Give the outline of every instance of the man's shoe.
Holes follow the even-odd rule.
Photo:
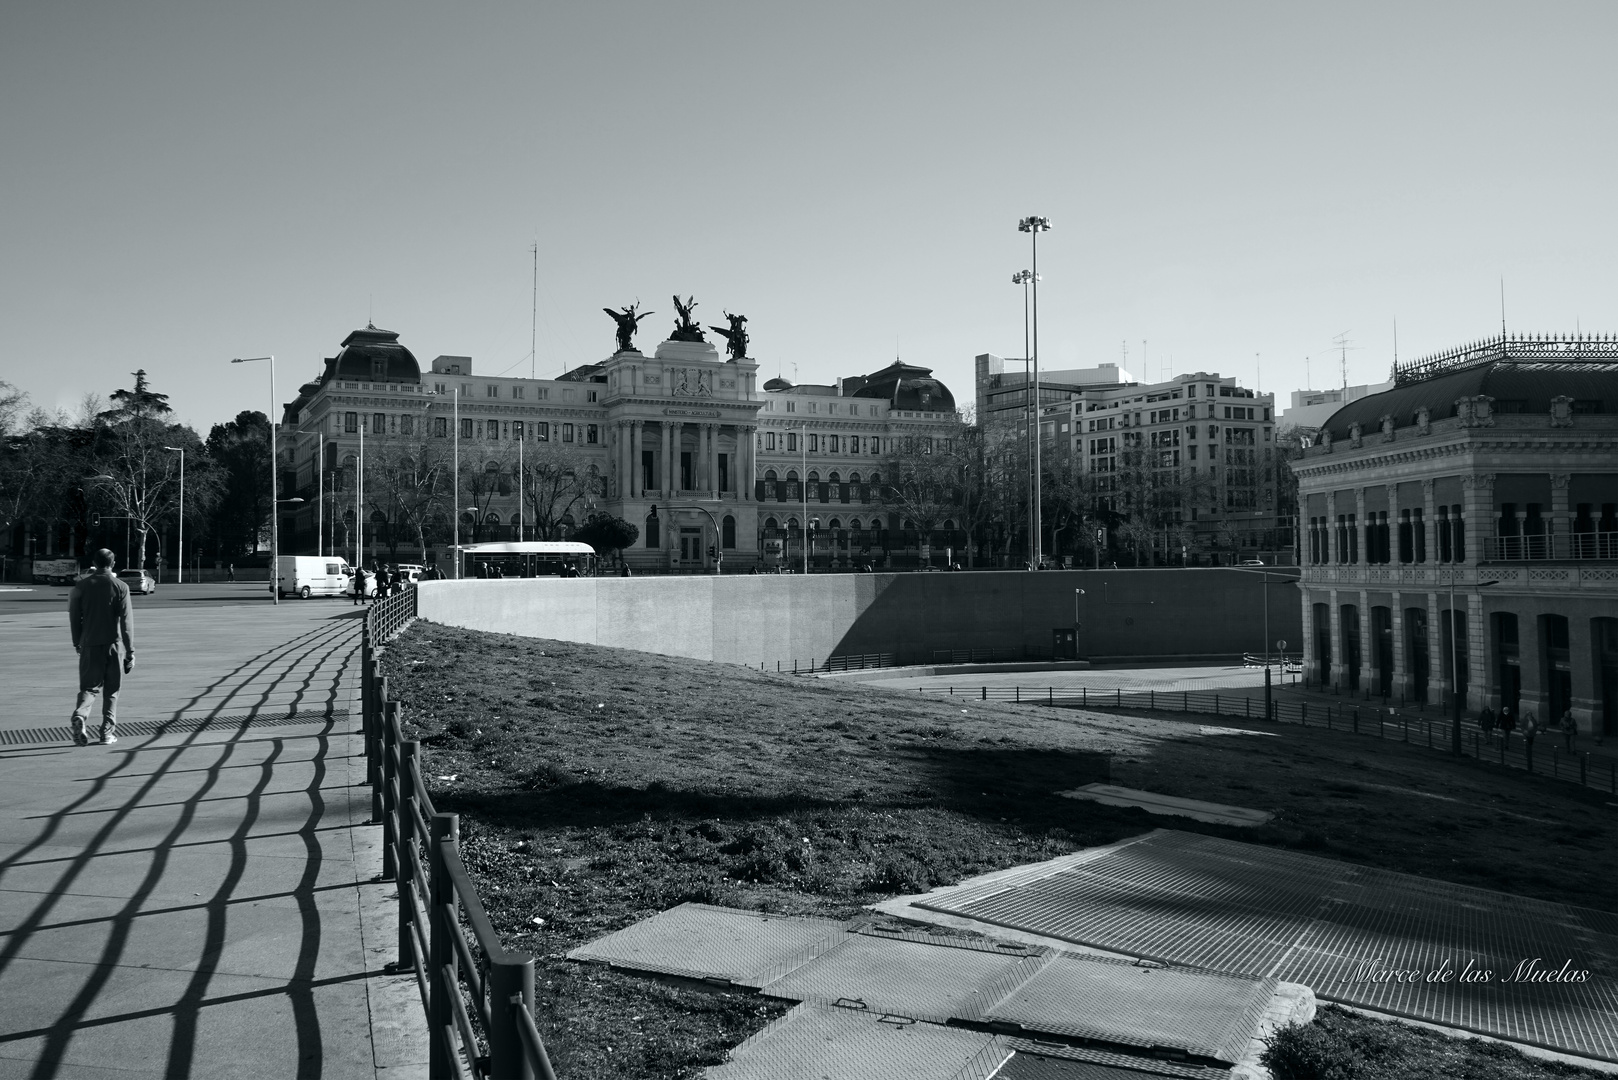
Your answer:
[[[74,717],[71,724],[72,732],[72,738],[75,744],[79,746],[84,746],[88,745],[88,737],[85,728],[84,722]]]
[[[104,730],[100,733],[99,742],[102,745],[108,745],[116,743],[118,739],[116,735]]]

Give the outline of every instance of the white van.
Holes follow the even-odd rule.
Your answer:
[[[306,599],[312,596],[342,596],[349,588],[351,569],[343,558],[335,556],[278,556],[276,587],[279,596],[293,595]]]

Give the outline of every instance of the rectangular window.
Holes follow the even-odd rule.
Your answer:
[[[369,432],[376,435],[386,434],[387,429],[385,413],[374,413],[372,419],[372,424]]]
[[[795,412],[795,402],[787,401],[785,404],[785,412]]]
[[[766,450],[773,451],[776,449],[776,434],[773,432],[768,432],[765,437],[766,439]]]
[[[535,422],[534,426],[536,433],[535,437],[537,441],[549,441],[550,437],[550,426],[549,422]]]
[[[590,445],[598,444],[599,438],[599,426],[594,424],[586,425],[586,443]]]
[[[434,393],[438,395],[446,395],[447,391],[446,384],[439,382],[441,383],[435,383]]]
[[[460,438],[471,438],[473,434],[473,420],[469,418],[462,418],[460,421]]]
[[[524,437],[524,426],[522,421],[512,421],[511,428],[512,438],[517,441],[522,441]]]
[[[399,416],[399,433],[402,435],[413,435],[413,424],[414,416],[407,414]]]
[[[344,431],[351,434],[358,432],[358,413],[351,411],[344,414]]]
[[[869,452],[873,455],[880,455],[880,437],[873,436],[869,438]]]
[[[435,437],[444,438],[448,437],[448,418],[444,417],[434,417],[434,433]]]
[[[498,386],[494,384],[490,384],[486,386],[486,396],[490,398],[496,398],[499,396],[498,391]]]
[[[500,422],[497,420],[488,420],[486,423],[486,437],[491,440],[498,440],[500,436]]]
[[[565,423],[561,425],[561,441],[565,443],[570,443],[574,442],[574,425],[570,423]]]
[[[819,438],[818,434],[808,434],[808,441],[809,439],[808,450],[811,452],[818,452],[820,448],[819,443]]]
[[[587,393],[587,400],[590,402],[596,402],[598,399],[598,391],[594,390],[589,390]]]
[[[1188,447],[1189,453],[1189,460],[1196,461],[1198,456],[1198,448],[1195,444]]]
[[[848,436],[848,451],[851,455],[860,453],[860,436]]]
[[[835,435],[828,436],[829,444],[829,452],[834,454],[839,452],[839,437]]]
[[[511,389],[512,397],[519,400],[523,399],[525,396],[525,388],[520,385],[513,385]]]
[[[792,452],[798,450],[798,434],[794,432],[787,432],[785,451]]]

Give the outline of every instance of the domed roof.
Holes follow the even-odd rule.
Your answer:
[[[1351,426],[1357,422],[1366,434],[1380,427],[1384,416],[1392,416],[1396,429],[1415,425],[1418,410],[1426,408],[1433,422],[1457,416],[1456,401],[1484,394],[1494,399],[1493,411],[1503,414],[1551,414],[1551,399],[1564,396],[1578,403],[1578,411],[1618,414],[1618,347],[1608,340],[1583,342],[1515,339],[1503,343],[1499,338],[1413,364],[1396,372],[1396,384],[1392,389],[1348,403],[1331,415],[1321,427],[1335,439],[1349,439]]]
[[[777,376],[766,381],[763,385],[763,390],[767,392],[776,392],[790,389],[794,386],[792,382],[781,377]]]
[[[895,409],[929,412],[954,412],[955,403],[952,393],[942,382],[932,377],[932,369],[896,362],[857,381],[859,385],[850,392],[845,380],[845,392],[854,397],[884,399]]]
[[[368,326],[350,333],[341,344],[341,352],[328,364],[327,377],[331,378],[400,383],[419,383],[421,374],[419,363],[409,349],[398,343],[399,333]]]

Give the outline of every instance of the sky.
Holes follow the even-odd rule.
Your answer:
[[[1618,331],[1615,104],[1609,48],[1618,37],[1618,3],[1601,2],[1065,3],[424,3],[6,0],[0,19],[0,375],[51,408],[131,385],[136,368],[199,430],[270,401],[267,365],[228,365],[230,357],[275,354],[278,400],[289,401],[349,332],[370,322],[396,332],[424,365],[438,354],[471,355],[476,373],[551,376],[611,354],[614,324],[600,309],[639,301],[654,312],[636,342],[649,353],[673,325],[672,293],[695,294],[701,322],[744,313],[762,373],[810,383],[866,373],[898,359],[928,367],[969,403],[975,354],[1023,355],[1023,295],[1010,276],[1033,261],[1019,217],[1051,218],[1039,241],[1039,361],[1046,370],[1117,362],[1145,381],[1184,371],[1218,372],[1281,395],[1304,389],[1384,380],[1395,353],[1409,359],[1499,332],[1503,313],[1511,332]]]

